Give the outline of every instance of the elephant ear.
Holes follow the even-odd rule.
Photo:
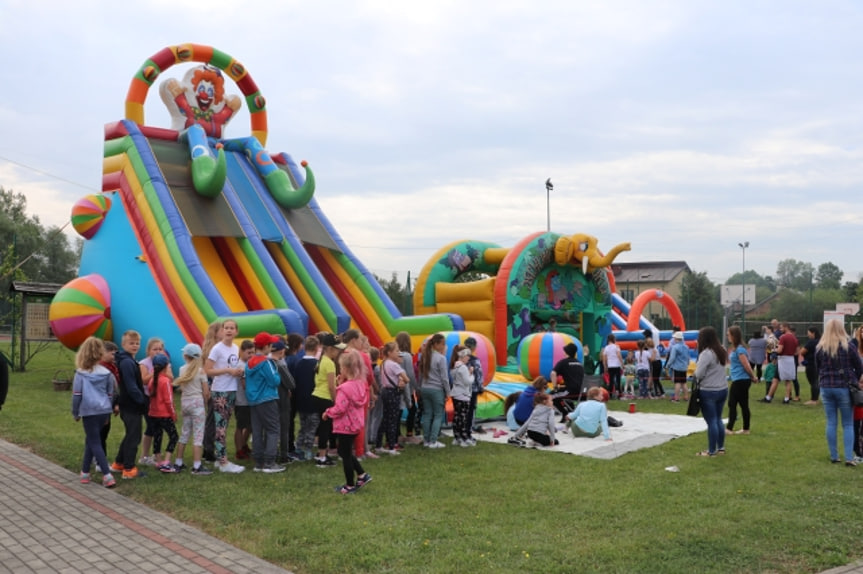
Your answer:
[[[563,266],[567,265],[573,257],[574,251],[574,246],[571,240],[567,237],[560,237],[555,244],[554,255],[556,264]]]

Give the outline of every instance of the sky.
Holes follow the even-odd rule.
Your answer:
[[[510,247],[530,233],[546,230],[549,207],[552,231],[567,235],[583,232],[598,238],[601,250],[629,241],[633,248],[616,259],[622,262],[682,260],[718,284],[745,268],[775,277],[778,261],[791,258],[817,265],[830,261],[846,272],[843,281],[860,279],[863,267],[854,238],[863,223],[863,33],[863,4],[851,1],[556,1],[315,2],[284,0],[262,4],[231,1],[140,0],[136,2],[0,0],[0,43],[4,78],[0,101],[0,186],[27,195],[29,210],[47,225],[65,225],[75,200],[100,190],[104,125],[123,119],[126,89],[141,64],[162,48],[187,42],[210,45],[242,61],[267,99],[270,150],[308,161],[318,181],[315,196],[336,229],[360,260],[378,276],[416,274],[437,250],[456,240],[475,239]],[[145,124],[169,128],[170,118],[154,88],[145,103]],[[227,128],[227,138],[250,135],[248,114],[242,111]],[[188,68],[174,66],[159,78],[180,77]],[[232,83],[226,92],[241,93]]]

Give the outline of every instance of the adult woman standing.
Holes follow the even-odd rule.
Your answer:
[[[742,343],[742,332],[739,326],[734,325],[728,329],[730,372],[732,382],[729,394],[728,408],[729,412],[726,434],[734,434],[733,428],[737,417],[737,405],[740,404],[744,427],[735,434],[750,434],[749,388],[752,383],[758,380],[753,372],[747,352]]]
[[[820,395],[820,391],[818,383],[818,375],[814,357],[820,338],[820,331],[817,326],[812,326],[808,327],[807,334],[808,338],[806,343],[799,351],[799,355],[800,361],[804,364],[806,376],[810,386],[810,400],[804,404],[812,406],[817,405]]]
[[[841,413],[843,433],[843,442],[846,466],[855,466],[853,447],[854,437],[853,433],[852,406],[848,389],[850,385],[858,385],[863,377],[863,364],[859,355],[850,345],[842,321],[835,319],[828,322],[817,346],[815,356],[822,402],[826,413],[826,437],[832,463],[840,462],[837,447],[837,412]]]
[[[758,380],[760,380],[762,375],[762,365],[767,361],[766,353],[767,341],[762,336],[762,331],[758,330],[753,332],[752,338],[748,341],[749,353],[749,359],[750,365],[756,374]]]
[[[421,357],[420,368],[421,392],[423,408],[423,416],[422,421],[424,445],[429,448],[443,448],[446,444],[440,443],[438,439],[445,415],[445,401],[450,391],[447,363],[445,355],[446,351],[446,340],[443,334],[437,333],[430,338]]]
[[[621,382],[621,376],[623,360],[620,348],[616,344],[616,340],[613,334],[609,334],[607,338],[607,344],[602,351],[602,360],[605,372],[609,375],[609,391],[614,398],[620,398]]]
[[[728,355],[726,349],[721,344],[714,328],[709,326],[701,329],[698,334],[697,344],[698,356],[696,366],[695,375],[699,383],[702,415],[708,426],[708,450],[697,452],[698,456],[712,456],[725,453],[724,443],[725,431],[722,420],[724,405],[728,395],[725,366],[728,361]]]

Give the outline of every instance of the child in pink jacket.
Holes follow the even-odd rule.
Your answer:
[[[367,385],[363,373],[363,362],[358,352],[342,353],[339,359],[341,370],[339,380],[343,381],[337,388],[334,406],[327,409],[322,416],[323,420],[332,419],[333,425],[333,433],[337,440],[338,453],[342,460],[346,483],[336,488],[336,492],[343,494],[351,494],[371,480],[371,476],[364,471],[359,461],[354,454],[352,449],[355,438],[363,428],[365,423],[365,407],[368,397]]]

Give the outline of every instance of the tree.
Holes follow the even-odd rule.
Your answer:
[[[396,272],[392,272],[391,279],[385,280],[375,275],[375,278],[400,312],[406,314],[411,313],[411,307],[412,290],[406,284],[402,284],[399,280]]]
[[[706,272],[693,272],[683,277],[681,284],[681,297],[680,306],[687,329],[698,329],[706,325],[720,326],[723,314],[722,309],[719,303],[718,287],[709,280]]]
[[[745,273],[737,273],[728,278],[725,285],[740,285],[745,281],[745,285],[754,285],[757,287],[771,288],[771,284],[766,281],[763,277],[754,270],[749,269]]]
[[[786,259],[779,262],[777,266],[776,281],[779,286],[798,290],[799,291],[807,291],[811,288],[814,276],[814,269],[811,263],[804,262],[793,259]]]
[[[827,289],[840,289],[842,279],[844,272],[831,262],[827,262],[819,265],[816,275],[816,287]]]
[[[845,302],[854,302],[858,301],[858,288],[860,284],[859,282],[850,281],[846,281],[842,287],[843,295]]]

